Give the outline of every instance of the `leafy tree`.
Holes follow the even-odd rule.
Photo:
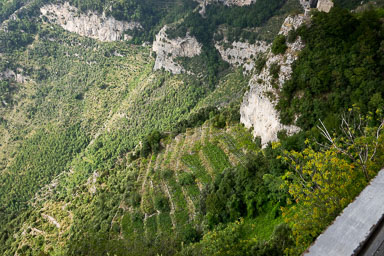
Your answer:
[[[303,251],[324,228],[335,219],[342,210],[358,193],[366,184],[364,177],[359,172],[355,171],[354,166],[339,156],[336,150],[329,150],[322,152],[316,152],[310,146],[302,152],[286,152],[284,159],[292,164],[292,171],[287,172],[284,177],[290,193],[296,204],[283,209],[283,215],[288,223],[292,223],[292,228],[296,241],[296,246],[295,250],[299,252]]]
[[[282,208],[285,221],[291,225],[296,246],[286,251],[296,254],[305,250],[310,244],[339,214],[363,189],[369,181],[382,167],[384,163],[383,152],[383,146],[384,136],[381,132],[383,122],[378,126],[371,126],[363,121],[363,117],[359,116],[356,125],[343,119],[342,129],[345,133],[332,137],[324,126],[320,128],[329,142],[327,145],[320,144],[320,148],[316,150],[318,144],[310,145],[307,139],[307,148],[301,152],[285,150],[282,159],[290,165],[289,171],[282,177],[292,199],[288,201],[290,206]]]
[[[377,109],[373,106],[382,104],[381,99],[384,93],[382,76],[384,68],[382,45],[383,38],[382,13],[377,10],[371,10],[358,14],[351,13],[347,10],[334,7],[329,13],[315,12],[310,27],[304,26],[298,29],[298,33],[304,41],[306,46],[301,53],[299,59],[294,63],[292,78],[284,84],[277,107],[280,112],[280,120],[285,124],[291,123],[296,119],[295,123],[306,131],[312,128],[319,119],[325,120],[330,119],[355,103],[365,115],[369,111],[373,112]]]

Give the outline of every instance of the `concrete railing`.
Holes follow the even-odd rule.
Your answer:
[[[324,233],[320,235],[311,247],[303,254],[306,256],[349,256],[354,255],[369,256],[380,256],[384,255],[384,222],[384,170],[382,170],[350,205],[346,208],[339,217],[337,217],[333,224],[326,229]]]

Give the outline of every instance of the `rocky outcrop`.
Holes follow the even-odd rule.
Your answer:
[[[25,83],[29,81],[30,79],[27,77],[21,74],[23,72],[22,70],[18,70],[18,72],[12,71],[14,70],[7,69],[3,72],[0,72],[0,81],[4,79],[9,80],[14,80],[19,83]]]
[[[254,3],[256,3],[257,0],[194,0],[199,3],[199,7],[200,9],[199,13],[204,16],[206,11],[206,6],[210,4],[216,3],[220,3],[227,6],[245,6],[250,5]]]
[[[23,12],[23,11],[28,9],[34,1],[32,0],[27,0],[22,2],[24,2],[24,5],[22,6],[9,16],[8,19],[4,20],[0,25],[0,30],[4,31],[8,31],[8,23],[11,21],[18,20],[19,18],[19,14]]]
[[[318,0],[317,7],[318,10],[324,12],[329,12],[334,5],[333,1],[331,0]]]
[[[312,8],[316,8],[317,6],[317,4],[318,0],[300,0],[300,4],[302,5],[305,10],[308,10]]]
[[[159,32],[156,36],[156,39],[153,44],[153,51],[156,52],[156,59],[154,67],[154,70],[158,70],[163,68],[168,71],[174,74],[179,74],[185,71],[182,66],[174,61],[178,57],[188,57],[190,58],[195,56],[200,55],[202,48],[201,44],[193,37],[188,34],[183,38],[170,39],[166,33],[168,26],[164,26]]]
[[[303,7],[306,12],[314,8],[318,8],[316,9],[323,12],[329,12],[334,5],[333,1],[331,0],[300,0],[300,3]]]
[[[66,30],[84,36],[100,40],[101,41],[110,41],[127,40],[131,39],[128,35],[124,34],[125,31],[143,27],[137,22],[126,22],[117,20],[112,17],[108,17],[104,14],[99,14],[95,12],[81,13],[77,8],[70,5],[67,2],[63,4],[48,4],[40,8],[43,17],[45,17],[51,22],[59,25]]]
[[[243,6],[250,5],[254,3],[256,3],[257,0],[194,0],[197,2],[201,5],[205,5],[215,3],[219,3],[223,4],[227,6]]]
[[[228,46],[229,42],[223,41],[225,42],[217,42],[215,45],[216,49],[218,50],[223,60],[235,66],[243,66],[245,72],[249,72],[253,70],[255,66],[255,60],[258,55],[263,54],[269,50],[269,46],[266,42],[262,41],[258,41],[254,44],[250,44],[246,42],[234,42]]]
[[[266,64],[259,74],[255,74],[251,79],[249,83],[250,90],[245,95],[240,109],[241,115],[241,122],[248,128],[253,128],[253,135],[261,137],[262,143],[264,145],[271,141],[277,140],[277,133],[282,130],[286,130],[289,135],[299,131],[299,127],[282,125],[279,120],[279,115],[275,108],[278,97],[277,92],[290,77],[292,72],[292,64],[297,58],[304,45],[300,37],[294,43],[287,43],[288,48],[284,55],[275,55],[269,51],[266,56],[267,60]],[[280,30],[280,34],[287,35],[290,30],[298,28],[301,25],[308,19],[308,16],[301,14],[287,17]],[[272,66],[279,66],[278,77],[274,77],[270,72]]]
[[[238,6],[243,6],[252,4],[256,2],[256,0],[220,0],[218,1],[224,4],[224,5],[231,6],[235,5]]]

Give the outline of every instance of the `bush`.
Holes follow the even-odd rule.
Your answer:
[[[296,119],[296,125],[300,126],[303,130],[307,130],[316,124],[319,119],[325,120],[340,113],[346,108],[355,104],[361,108],[364,114],[370,111],[374,113],[381,104],[381,99],[384,95],[384,89],[381,77],[384,71],[384,56],[382,52],[384,37],[382,31],[382,15],[379,11],[373,10],[358,14],[353,14],[346,10],[334,7],[329,13],[315,12],[312,20],[312,24],[310,28],[304,26],[298,29],[299,34],[305,43],[305,47],[302,51],[299,58],[295,63],[291,79],[284,84],[277,107],[280,112],[280,118],[283,124],[291,123]]]
[[[260,73],[265,66],[265,65],[267,61],[267,59],[263,56],[259,56],[255,62],[255,65],[257,73],[260,74]]]
[[[278,79],[279,78],[280,66],[278,63],[274,63],[272,64],[271,64],[270,68],[269,72],[270,70],[270,74],[274,80]]]
[[[271,49],[273,54],[277,55],[280,54],[284,54],[288,48],[286,44],[286,37],[283,35],[278,35],[273,42],[272,47]]]
[[[290,30],[287,37],[287,41],[288,43],[292,43],[295,42],[296,38],[297,40],[298,35],[297,31],[295,29],[291,29],[293,30]]]
[[[195,178],[193,174],[187,172],[183,172],[179,177],[179,182],[181,186],[184,186],[191,185],[195,184]]]
[[[170,207],[168,198],[163,195],[157,195],[154,200],[155,208],[161,211],[162,212],[168,212],[170,211]]]

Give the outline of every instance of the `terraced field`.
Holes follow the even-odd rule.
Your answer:
[[[180,235],[189,228],[202,229],[202,215],[200,211],[200,195],[205,185],[212,183],[215,177],[225,169],[243,163],[246,152],[257,152],[257,147],[253,144],[246,141],[252,141],[251,134],[240,125],[233,126],[226,129],[216,129],[207,122],[201,127],[187,130],[187,132],[178,136],[163,148],[159,154],[150,156],[144,159],[138,159],[136,163],[139,171],[136,187],[140,187],[141,202],[139,207],[122,211],[122,231],[125,236],[131,236],[140,231],[148,238],[167,232],[173,231]]]

